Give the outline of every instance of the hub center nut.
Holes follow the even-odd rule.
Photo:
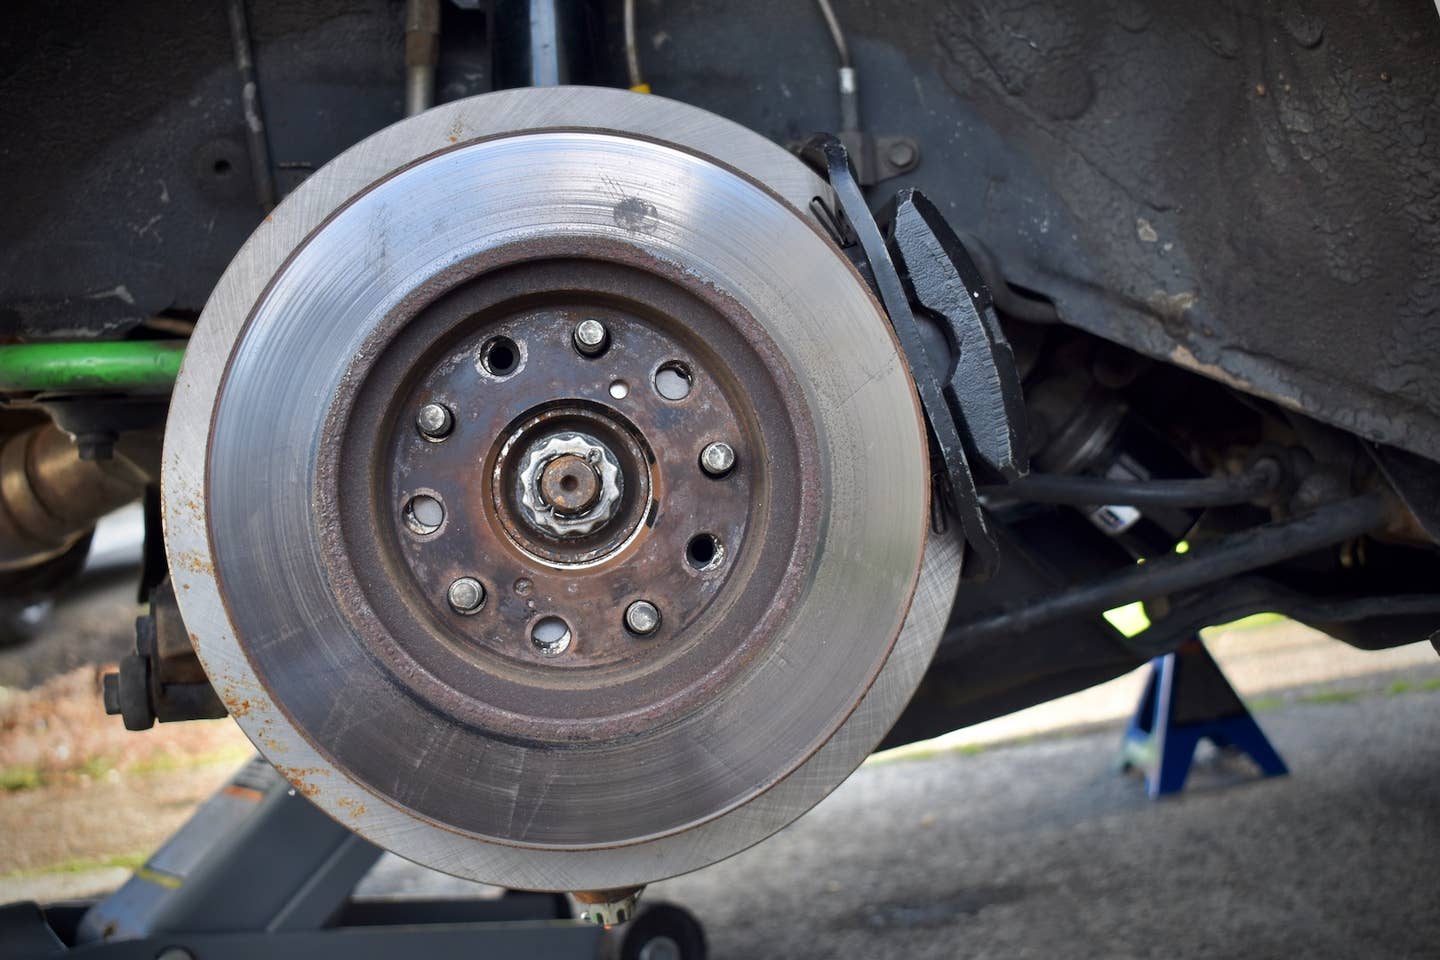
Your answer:
[[[565,454],[550,461],[541,471],[539,484],[541,497],[557,513],[569,516],[578,515],[592,507],[600,497],[601,481],[598,473],[584,458],[573,454]]]
[[[578,538],[594,532],[615,516],[619,509],[624,483],[618,460],[605,444],[586,434],[567,432],[549,436],[534,443],[523,453],[516,478],[516,492],[520,517],[540,532],[564,539]]]

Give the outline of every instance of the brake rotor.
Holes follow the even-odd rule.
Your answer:
[[[443,106],[378,133],[315,174],[260,227],[224,276],[199,323],[173,398],[164,481],[167,547],[182,611],[213,684],[247,734],[296,788],[355,831],[403,856],[457,875],[517,888],[584,889],[643,883],[718,861],[776,831],[836,787],[877,743],[907,701],[940,636],[958,575],[959,549],[952,536],[930,536],[925,435],[912,384],[884,317],[856,271],[809,218],[826,185],[779,147],[716,116],[658,98],[591,88],[510,91]]]

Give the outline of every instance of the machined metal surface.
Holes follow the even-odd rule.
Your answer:
[[[927,472],[919,411],[895,342],[860,278],[802,213],[826,187],[775,145],[694,108],[612,90],[517,91],[443,106],[377,134],[317,173],[259,229],[217,287],[182,369],[167,437],[164,491],[168,550],[183,610],[211,679],[248,735],[309,798],[370,839],[447,872],[522,888],[593,889],[640,883],[699,867],[759,841],[822,798],[859,763],[895,719],[934,649],[958,578],[959,547],[953,536],[927,537]],[[590,435],[615,454],[629,492],[648,481],[652,495],[637,528],[625,527],[627,492],[587,558],[564,554],[566,541],[502,523],[506,440],[525,450],[538,429]],[[418,435],[415,412],[464,371],[494,404],[443,395],[457,422],[442,444]],[[607,636],[569,596],[575,585],[628,578],[634,592],[606,612]],[[589,316],[598,292],[612,344],[598,359],[581,355],[572,341],[577,290]],[[660,571],[683,585],[654,592],[665,612],[649,637],[626,630],[621,618]],[[396,522],[398,504],[418,493],[443,503],[446,518],[436,532],[418,537]],[[476,615],[457,617],[445,588],[463,574],[486,582],[492,595]],[[718,481],[698,467],[702,448],[718,434],[739,449],[734,471]],[[514,368],[485,363],[485,345],[501,334],[515,344]],[[325,416],[276,418],[302,395],[321,398]],[[699,438],[693,445],[653,443],[688,424]],[[668,363],[686,388],[675,398],[657,375]],[[700,561],[673,546],[709,536]],[[516,300],[518,289],[567,294]],[[381,585],[357,570],[389,570]],[[692,483],[704,496],[670,496]]]

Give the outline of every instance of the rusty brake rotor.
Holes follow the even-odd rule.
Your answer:
[[[258,747],[319,805],[379,844],[445,871],[514,887],[571,889],[640,883],[696,868],[754,843],[799,815],[851,772],[897,716],[938,640],[959,570],[954,539],[928,536],[926,440],[912,385],[883,316],[861,279],[804,212],[826,187],[781,149],[708,113],[656,98],[592,89],[511,91],[444,106],[380,132],[316,174],[261,227],[221,281],[187,355],[166,440],[166,538],[183,612],[215,686]]]

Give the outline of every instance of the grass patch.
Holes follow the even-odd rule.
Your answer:
[[[207,768],[223,764],[235,766],[248,759],[254,753],[249,746],[237,744],[198,754],[161,753],[123,765],[114,757],[102,755],[90,757],[70,766],[54,770],[43,770],[35,766],[18,766],[0,769],[0,793],[29,790],[85,778],[94,780],[103,778],[113,771],[132,776],[146,776]]]
[[[78,874],[104,869],[120,868],[133,870],[145,863],[148,853],[139,852],[113,855],[107,857],[74,859],[43,867],[24,869],[0,875],[6,879],[63,874]]]
[[[163,753],[138,761],[126,768],[126,772],[138,775],[147,775],[203,768],[223,764],[238,764],[250,758],[254,751],[248,744],[242,745],[238,744],[199,754],[183,755]]]
[[[1414,682],[1403,680],[1398,680],[1389,685],[1384,692],[1388,695],[1398,695],[1419,692],[1432,692],[1440,690],[1440,677],[1433,677],[1422,681]]]
[[[1257,613],[1228,623],[1216,625],[1202,629],[1202,635],[1210,635],[1222,632],[1244,631],[1272,626],[1288,622],[1288,618],[1278,613]]]
[[[1361,697],[1363,693],[1359,691],[1334,690],[1330,691],[1322,691],[1297,697],[1295,702],[1305,704],[1332,704],[1353,702]]]
[[[1281,697],[1275,696],[1263,696],[1246,700],[1246,706],[1252,712],[1260,712],[1269,711],[1281,708],[1285,705],[1285,701]]]
[[[39,768],[31,766],[15,766],[0,770],[0,791],[10,792],[31,789],[41,786],[45,780]]]
[[[1106,611],[1102,615],[1107,622],[1124,636],[1128,638],[1136,636],[1150,627],[1151,623],[1145,611],[1143,602],[1139,601]]]
[[[87,758],[73,768],[74,772],[82,776],[98,779],[116,768],[117,764],[114,758],[101,755]]]

